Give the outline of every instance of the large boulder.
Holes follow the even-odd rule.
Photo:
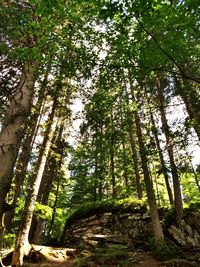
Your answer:
[[[183,213],[185,213],[183,219],[180,224],[178,224],[174,222],[172,222],[170,226],[168,226],[165,232],[168,236],[173,241],[178,245],[185,248],[200,248],[200,214],[199,212],[189,211],[188,210]]]

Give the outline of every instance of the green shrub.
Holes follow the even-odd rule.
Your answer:
[[[166,213],[164,213],[164,223],[166,228],[170,226],[174,221],[175,223],[175,210],[173,209],[166,211]]]
[[[3,246],[6,248],[10,248],[14,246],[15,239],[16,235],[12,233],[6,233],[8,234],[4,234],[3,239]]]

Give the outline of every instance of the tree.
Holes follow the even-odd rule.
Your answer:
[[[58,103],[58,99],[55,98],[53,104],[51,114],[50,114],[48,126],[46,130],[44,140],[40,152],[36,166],[34,172],[31,183],[31,189],[26,201],[25,206],[24,212],[19,230],[16,241],[15,248],[12,259],[12,266],[23,266],[23,259],[24,255],[28,255],[30,248],[28,237],[31,225],[35,204],[37,197],[42,177],[49,152],[53,135],[55,131],[58,121],[58,117],[56,116],[56,112]]]

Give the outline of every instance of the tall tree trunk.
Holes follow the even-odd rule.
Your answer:
[[[58,202],[59,189],[60,185],[60,174],[57,174],[57,183],[56,192],[56,196],[55,201],[53,207],[52,218],[50,224],[49,230],[48,232],[48,236],[50,236],[52,232],[53,227],[55,219],[57,206]],[[61,168],[62,161],[60,158],[60,164],[59,164]]]
[[[122,107],[123,103],[122,102],[122,98],[120,98],[120,122],[122,129],[122,146],[123,162],[123,167],[124,173],[123,171],[124,183],[126,188],[127,194],[128,194],[130,190],[129,189],[129,183],[127,167],[127,161],[126,148],[125,139],[125,135],[123,127],[123,111]]]
[[[42,177],[49,152],[54,132],[55,131],[58,119],[56,115],[56,109],[58,104],[57,99],[54,101],[52,109],[49,120],[49,123],[46,130],[45,135],[38,159],[32,179],[30,188],[30,192],[28,195],[25,205],[24,213],[22,219],[18,234],[17,235],[15,247],[13,254],[12,261],[12,266],[19,267],[23,265],[23,261],[24,255],[28,254],[30,250],[30,245],[28,239],[29,232],[34,211],[35,205]]]
[[[150,117],[151,115],[151,120],[153,128],[153,130],[152,131],[155,139],[158,152],[162,169],[162,173],[163,173],[167,190],[169,199],[171,206],[175,205],[174,204],[174,201],[171,187],[169,182],[170,180],[170,178],[167,172],[166,164],[165,163],[163,153],[161,148],[159,139],[158,134],[158,133],[155,122],[152,112],[151,111]]]
[[[55,169],[54,163],[52,161],[52,157],[49,155],[46,163],[42,179],[40,186],[39,193],[38,191],[37,201],[38,203],[42,203],[43,205],[47,205],[50,192],[52,188],[53,179],[55,175],[54,173]],[[34,214],[32,220],[28,238],[30,243],[40,244],[40,241],[34,240],[34,239],[36,235],[36,231],[38,231],[40,234],[40,230],[43,231],[43,227],[45,223],[45,219],[44,221],[43,219],[44,223],[41,223],[41,226],[38,226],[38,222],[40,221],[40,217],[38,220],[36,214]],[[40,240],[42,239],[42,235],[38,234],[37,238]]]
[[[103,157],[104,159],[103,144],[103,126],[101,123],[100,128],[100,136],[99,149],[100,153],[99,158],[99,170],[98,174],[99,182],[98,191],[100,201],[101,200],[103,196],[103,172],[104,168],[103,166],[104,162]]]
[[[128,178],[127,167],[126,152],[125,141],[124,134],[122,140],[123,156],[123,167],[124,171],[123,173],[125,185],[127,192],[129,192],[129,183]]]
[[[112,197],[115,198],[116,196],[116,183],[115,170],[114,153],[114,147],[115,143],[114,136],[114,130],[113,115],[113,111],[111,111],[111,134],[110,151],[110,165],[112,185]]]
[[[134,168],[135,175],[136,187],[138,199],[142,199],[143,198],[143,194],[141,180],[139,169],[138,156],[138,154],[136,146],[135,138],[133,130],[133,122],[132,113],[128,108],[127,115],[129,120],[128,131],[129,132],[131,148],[132,152],[132,156]],[[127,106],[129,106],[129,97],[128,92],[126,86],[125,87],[125,98]]]
[[[15,214],[14,208],[16,205],[18,197],[19,198],[21,191],[21,185],[22,185],[26,175],[28,164],[30,160],[31,152],[33,147],[34,141],[38,131],[38,126],[40,123],[43,112],[44,105],[43,101],[44,93],[47,83],[47,74],[43,83],[38,99],[37,103],[35,107],[35,113],[31,117],[29,122],[29,127],[27,133],[27,134],[21,148],[21,152],[17,161],[16,168],[14,175],[14,185],[15,183],[14,192],[14,198],[12,204],[13,209],[7,213],[6,212],[5,219],[5,228],[9,231],[11,230],[13,218],[14,218],[14,212]]]
[[[11,102],[10,107],[5,117],[5,121],[0,134],[0,198],[0,233],[2,233],[2,227],[3,229],[2,221],[2,217],[5,210],[7,193],[9,192],[12,179],[13,170],[18,153],[20,142],[21,142],[26,122],[30,113],[31,106],[34,89],[35,77],[35,73],[37,66],[37,62],[27,62],[24,67],[21,78]]]
[[[97,153],[98,153],[97,147],[97,143],[96,142],[95,151],[95,165],[94,174],[94,178],[93,193],[93,201],[97,201],[97,188],[98,182],[97,184],[98,174],[98,157]],[[97,130],[96,131],[97,133]]]
[[[138,156],[136,146],[135,139],[133,131],[133,126],[132,122],[129,126],[129,132],[131,147],[132,153],[132,157],[134,166],[134,170],[135,174],[136,184],[137,194],[139,199],[142,199],[143,195],[141,180],[140,174],[139,171]]]
[[[177,169],[174,158],[173,143],[173,142],[168,124],[165,111],[165,105],[164,88],[164,84],[162,78],[160,78],[158,82],[157,89],[158,93],[159,107],[161,115],[162,128],[165,135],[166,141],[166,145],[169,158],[172,176],[173,181],[174,195],[174,204],[175,206],[176,220],[178,224],[182,219],[183,215],[183,208],[182,195],[181,191],[180,182]]]
[[[133,111],[133,113],[135,121],[138,140],[142,167],[143,171],[144,179],[147,195],[149,205],[150,209],[150,215],[151,217],[154,234],[155,241],[158,243],[164,241],[163,233],[157,208],[156,200],[153,188],[153,184],[150,175],[148,167],[148,161],[147,154],[144,141],[143,139],[143,135],[142,131],[140,118],[136,107]],[[131,92],[132,100],[134,104],[136,104],[136,100],[132,81],[131,77],[129,72],[129,81]]]
[[[63,149],[61,143],[64,127],[64,121],[61,121],[60,125],[58,125],[56,132],[58,131],[58,135],[55,136],[55,140],[51,143],[55,144],[55,148],[56,149],[52,148],[53,152],[49,157],[49,170],[47,174],[44,173],[41,184],[38,196],[40,196],[37,200],[40,204],[47,205],[48,203],[49,195],[51,191],[52,187],[53,180],[57,177],[57,187],[56,198],[53,209],[52,221],[51,221],[49,233],[50,235],[51,229],[51,225],[53,225],[54,221],[57,204],[58,193],[60,181],[60,175],[59,175],[62,163],[62,159]],[[35,231],[33,237],[33,243],[36,244],[41,244],[45,227],[45,223],[46,219],[40,218],[36,221]],[[59,154],[60,156],[58,161],[57,155]]]

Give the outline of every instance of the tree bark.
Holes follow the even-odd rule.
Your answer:
[[[130,122],[129,123],[128,128],[128,132],[129,132],[131,148],[132,152],[132,156],[134,168],[135,175],[136,187],[138,199],[142,199],[143,197],[143,192],[142,187],[140,174],[139,169],[138,157],[138,153],[137,151],[135,138],[133,130],[133,120],[132,115],[133,115],[131,111],[129,110],[128,109],[127,115]],[[129,97],[128,92],[126,86],[125,87],[126,94],[125,97],[127,106],[129,106]]]
[[[122,129],[122,147],[123,151],[122,149],[123,159],[123,170],[124,184],[126,188],[127,194],[127,196],[130,190],[129,189],[128,169],[127,171],[127,159],[126,150],[125,135],[123,127],[123,111],[124,111],[122,107],[123,106],[122,99],[121,97],[120,102],[120,122]]]
[[[134,167],[136,183],[137,194],[139,199],[142,199],[143,197],[143,193],[142,188],[141,179],[139,171],[138,157],[136,147],[135,139],[132,126],[134,125],[130,124],[129,127],[129,132],[131,147],[132,152],[132,156]]]
[[[174,201],[171,187],[169,182],[170,178],[167,172],[166,164],[165,163],[164,158],[160,144],[159,138],[158,136],[158,132],[155,123],[152,111],[150,115],[151,116],[151,120],[153,128],[153,130],[152,131],[155,139],[158,152],[162,169],[162,173],[163,173],[167,190],[169,199],[171,206],[175,205],[174,204]]]
[[[142,131],[140,118],[137,109],[133,109],[133,113],[135,121],[138,140],[142,167],[143,171],[144,179],[147,195],[149,205],[150,209],[150,214],[154,233],[154,237],[156,242],[159,243],[164,241],[163,233],[157,208],[156,200],[155,195],[153,188],[153,184],[150,175],[148,167],[148,160],[145,145],[143,138],[143,134]],[[129,72],[129,81],[131,92],[132,100],[135,105],[136,101],[132,80]]]
[[[33,147],[35,137],[36,137],[38,130],[38,126],[40,123],[41,118],[43,111],[44,106],[42,104],[44,93],[42,89],[36,106],[36,110],[32,117],[30,118],[28,131],[24,141],[21,148],[21,152],[18,158],[16,165],[16,169],[14,175],[14,198],[12,204],[13,209],[7,213],[5,215],[5,228],[9,231],[10,231],[12,227],[12,223],[14,216],[15,213],[14,208],[16,205],[18,197],[19,198],[21,191],[21,187],[25,178],[29,161],[30,161],[31,152]]]
[[[158,93],[159,107],[161,115],[161,119],[163,131],[165,135],[166,141],[166,146],[169,158],[172,176],[173,181],[174,195],[174,204],[175,206],[176,220],[178,224],[182,219],[183,215],[183,206],[181,189],[180,182],[177,169],[174,158],[173,139],[172,141],[171,135],[166,116],[164,104],[165,103],[164,90],[164,86],[162,78],[160,78],[158,82],[157,89]]]
[[[29,232],[34,211],[35,205],[42,177],[49,152],[54,132],[55,131],[58,119],[56,115],[56,110],[58,103],[56,99],[54,101],[48,124],[40,153],[36,164],[35,171],[33,175],[30,188],[30,192],[28,195],[25,205],[24,213],[22,219],[18,234],[17,235],[15,247],[13,254],[12,261],[12,266],[19,267],[23,265],[23,259],[25,254],[26,256],[30,249],[28,238]]]
[[[135,179],[136,185],[137,195],[139,199],[142,199],[143,197],[142,187],[140,173],[139,169],[138,156],[137,152],[135,139],[133,129],[133,115],[129,108],[127,114],[129,120],[128,131],[130,139],[131,148],[132,154],[133,163],[135,175]],[[125,86],[125,98],[127,106],[129,106],[129,94],[126,87],[126,83]],[[124,78],[125,80],[125,75]]]
[[[2,232],[2,216],[5,211],[6,199],[7,194],[9,191],[12,180],[12,176],[13,170],[18,153],[19,149],[20,142],[21,142],[26,122],[30,113],[31,106],[34,89],[35,77],[35,73],[37,66],[37,62],[27,62],[24,67],[20,81],[16,89],[8,111],[5,117],[5,121],[0,134],[0,197],[0,232]]]
[[[63,149],[61,143],[64,127],[64,123],[62,120],[61,124],[57,127],[58,133],[55,137],[53,144],[55,144],[55,149],[51,148],[54,152],[54,149],[56,154],[52,153],[49,158],[49,169],[48,173],[44,174],[41,184],[39,192],[40,197],[36,200],[41,204],[46,205],[48,204],[49,195],[51,191],[54,178],[57,176],[57,183],[56,198],[53,209],[52,221],[51,222],[48,232],[50,236],[51,228],[53,226],[55,215],[57,204],[58,193],[60,182],[60,175],[59,175],[62,163],[62,159]],[[33,242],[35,244],[41,244],[45,227],[45,224],[46,220],[42,218],[39,218],[36,222],[35,233],[34,231]],[[57,156],[59,153],[60,157],[57,161]]]
[[[114,130],[113,115],[113,111],[111,111],[111,134],[110,151],[110,165],[112,185],[112,197],[115,198],[116,198],[116,183],[115,170],[114,153],[114,147],[115,143],[114,136]]]

